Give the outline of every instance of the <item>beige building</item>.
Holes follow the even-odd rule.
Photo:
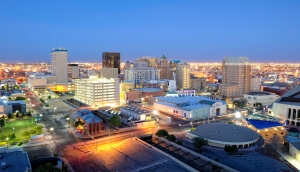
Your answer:
[[[108,78],[106,79],[113,78],[118,78],[118,68],[104,68],[100,69],[100,78]]]
[[[226,57],[223,59],[222,70],[222,84],[220,84],[220,96],[225,96],[228,98],[242,98],[244,94],[246,94],[250,92],[250,74],[251,68],[250,63],[247,57]]]
[[[250,91],[252,92],[257,91],[261,91],[261,78],[251,78],[250,85]]]
[[[66,83],[68,82],[67,77],[68,72],[67,71],[68,66],[67,61],[67,50],[64,48],[56,48],[58,49],[53,49],[51,52],[51,74],[54,76],[56,76],[56,83]]]
[[[198,92],[202,92],[206,90],[206,78],[202,78],[194,77],[195,78],[191,78],[191,89],[195,89],[197,93]]]
[[[137,61],[142,62],[147,62],[147,66],[150,67],[157,67],[158,62],[158,58],[156,57],[144,56],[140,58],[137,58]]]
[[[108,106],[117,106],[120,104],[119,79],[117,78],[105,79],[97,78],[93,78],[93,77],[89,79],[76,79],[74,80],[75,84],[75,98],[85,103],[95,107]]]
[[[78,65],[79,64],[68,64],[68,78],[73,79],[79,79],[80,77],[80,69]]]
[[[186,63],[181,63],[181,62],[176,65],[176,78],[177,88],[184,89],[189,89],[190,87],[190,65]]]
[[[159,62],[158,68],[161,69],[160,75],[160,79],[168,79],[168,62],[167,58],[163,55],[160,59],[160,64]]]

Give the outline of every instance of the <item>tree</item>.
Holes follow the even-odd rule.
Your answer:
[[[110,127],[116,127],[120,125],[121,124],[121,120],[120,119],[117,115],[114,115],[110,117],[109,124]]]
[[[175,142],[176,141],[176,137],[175,136],[171,134],[172,135],[168,135],[167,134],[166,139],[172,142]]]
[[[15,101],[16,100],[17,101],[22,100],[26,100],[26,98],[24,97],[16,97]]]
[[[237,146],[235,145],[231,146],[229,145],[225,145],[225,146],[224,150],[228,153],[234,153],[238,152]]]
[[[4,118],[1,118],[0,121],[0,127],[5,127],[6,123]]]
[[[244,108],[246,105],[247,104],[247,100],[245,99],[242,99],[238,100],[234,100],[233,103],[236,107],[240,108]]]
[[[194,141],[192,143],[195,149],[197,150],[201,150],[202,147],[208,144],[208,141],[203,138],[199,137],[195,137],[191,140]]]
[[[48,99],[51,99],[51,96],[49,94]]]
[[[33,171],[40,172],[61,172],[61,169],[57,168],[55,168],[53,164],[49,162],[48,163],[44,165],[40,165],[36,170]]]
[[[7,115],[10,120],[12,118],[12,114],[11,113],[7,113],[9,114]]]
[[[27,138],[31,135],[29,131],[27,130],[22,132],[22,136],[25,138]]]
[[[44,101],[41,97],[40,100],[40,102],[43,103],[45,103],[45,99]]]
[[[155,135],[159,137],[165,137],[169,135],[167,131],[165,129],[161,129],[157,131]]]
[[[227,97],[224,95],[222,97],[222,101],[226,102]]]
[[[16,118],[20,118],[18,117],[20,116],[18,112],[16,114]]]

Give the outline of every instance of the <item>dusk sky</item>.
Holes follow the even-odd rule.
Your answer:
[[[64,47],[68,49],[68,62],[101,62],[101,53],[106,51],[113,52],[121,52],[121,62],[132,61],[138,57],[145,56],[161,57],[163,53],[170,60],[178,60],[190,62],[222,62],[223,57],[244,56],[248,57],[251,62],[295,62],[300,63],[300,0],[279,1],[275,0],[262,0],[237,1],[224,0],[216,1],[184,0],[180,1],[174,0],[147,0],[93,1],[17,1],[11,0],[9,1],[1,1],[0,10],[0,62],[50,62],[50,52],[53,48]]]

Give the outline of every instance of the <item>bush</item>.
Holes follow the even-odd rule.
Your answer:
[[[12,114],[10,113],[7,115],[10,120],[12,118]]]
[[[225,145],[225,146],[224,150],[229,153],[234,153],[238,152],[237,146],[235,145],[231,146],[229,145]]]
[[[168,135],[167,134],[166,139],[172,142],[175,142],[176,141],[176,137],[175,136],[171,134],[172,135]]]
[[[112,127],[118,127],[121,123],[121,121],[119,117],[120,116],[114,115],[110,117],[109,122],[109,126]]]
[[[202,146],[204,146],[208,144],[208,141],[203,138],[199,137],[195,137],[192,139],[193,143],[192,143],[195,149],[197,150],[201,150]]]
[[[217,158],[213,159],[217,162],[219,162],[219,159]]]
[[[197,129],[195,128],[191,128],[191,131],[195,131]]]
[[[180,140],[179,139],[176,143],[179,145],[182,145],[182,141]]]
[[[168,136],[168,132],[164,129],[161,129],[157,131],[155,135],[159,137],[164,137]]]
[[[19,142],[17,145],[17,146],[21,146],[23,143],[24,142]]]

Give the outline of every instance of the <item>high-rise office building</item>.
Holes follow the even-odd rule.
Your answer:
[[[64,48],[54,48],[51,52],[51,74],[54,76],[56,76],[56,83],[67,83],[68,74],[67,67],[68,69],[67,58],[67,50]]]
[[[68,64],[68,78],[73,79],[79,79],[80,77],[80,69],[78,65],[79,64]]]
[[[222,70],[222,84],[220,84],[220,94],[221,96],[225,96],[228,98],[239,98],[243,97],[243,94],[251,92],[250,91],[250,72],[251,70],[250,63],[247,57],[226,57],[223,59]]]
[[[181,63],[181,62],[176,65],[176,78],[177,88],[184,89],[189,89],[190,87],[190,65],[186,63]]]
[[[116,52],[103,52],[102,55],[102,67],[113,68],[118,68],[118,72],[120,75],[120,53]]]
[[[160,59],[160,62],[159,67],[161,70],[161,74],[160,79],[168,79],[168,62],[167,58],[163,55]]]
[[[135,83],[135,87],[136,86],[141,84],[141,81],[152,80],[159,80],[160,78],[160,69],[157,69],[153,67],[147,67],[147,63],[145,62],[133,62],[132,66],[125,70],[125,81],[132,81]]]

